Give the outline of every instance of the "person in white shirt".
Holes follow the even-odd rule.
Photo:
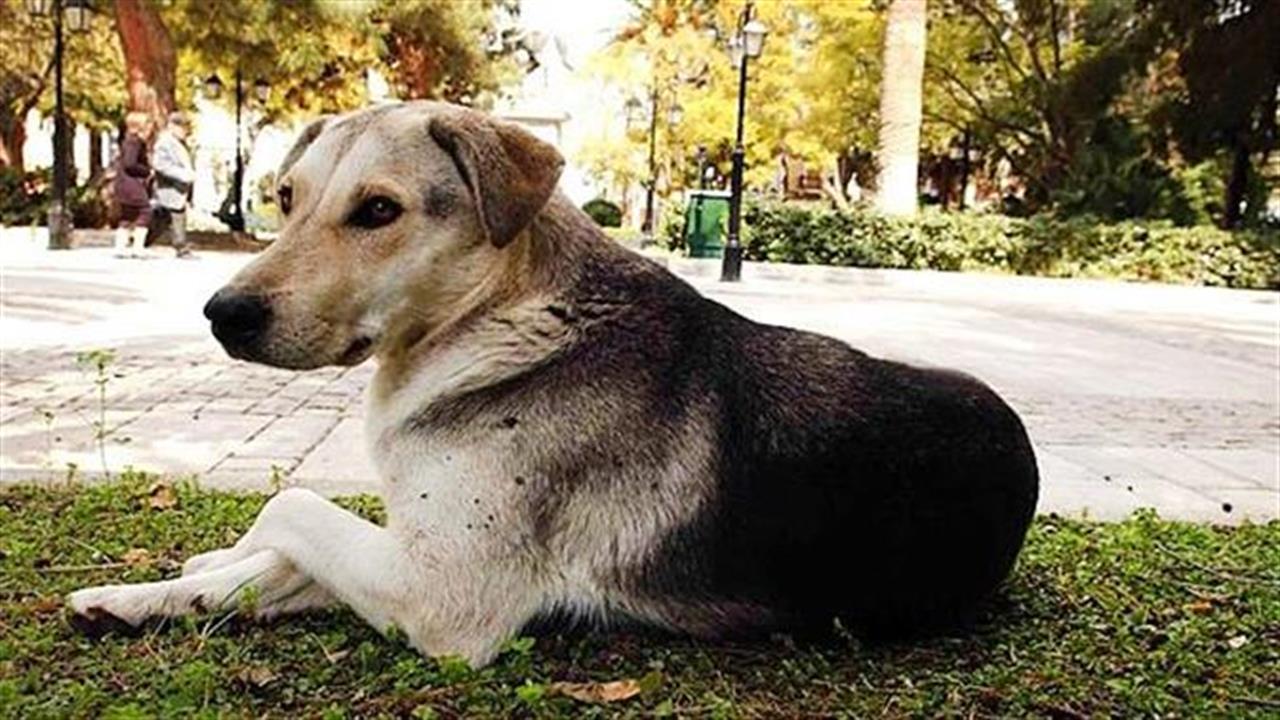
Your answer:
[[[152,160],[152,165],[155,175],[155,203],[157,207],[157,219],[161,225],[159,232],[166,230],[172,232],[172,242],[178,257],[191,257],[192,253],[187,243],[186,230],[186,211],[189,194],[195,179],[195,173],[190,154],[183,142],[190,133],[190,122],[186,115],[180,112],[174,112],[169,116],[167,124],[156,139]]]

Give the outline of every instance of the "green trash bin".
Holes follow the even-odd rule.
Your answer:
[[[730,195],[729,191],[707,190],[688,191],[684,227],[684,240],[690,258],[722,258],[725,242],[725,230],[729,213]]]

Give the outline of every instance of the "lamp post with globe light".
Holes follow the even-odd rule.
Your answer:
[[[246,99],[241,69],[237,67],[235,73],[235,162],[231,195],[219,210],[217,215],[233,232],[243,232],[246,226],[243,210],[243,197],[244,161],[241,147],[243,106]],[[204,80],[204,91],[207,98],[213,100],[219,97],[223,89],[223,83],[216,73]],[[259,78],[253,84],[254,96],[259,103],[265,103],[270,97],[270,85],[265,79]]]
[[[721,281],[734,282],[740,280],[743,249],[740,238],[743,175],[745,159],[744,136],[744,120],[749,60],[758,58],[761,54],[767,29],[762,23],[752,17],[754,6],[750,1],[745,6],[739,20],[739,31],[729,42],[730,55],[739,72],[736,138],[732,159],[730,186],[731,193],[728,235],[723,258]]]
[[[68,129],[66,123],[63,88],[64,26],[75,32],[84,32],[89,29],[91,10],[88,0],[26,0],[25,5],[27,12],[34,17],[51,16],[54,32],[54,49],[55,101],[53,151],[53,194],[48,213],[49,249],[68,249],[70,245],[71,220],[66,207],[68,176],[67,157],[69,149]]]
[[[655,193],[657,182],[656,141],[657,124],[660,113],[659,107],[660,97],[656,84],[650,91],[650,98],[648,137],[648,176],[645,182],[646,194],[645,213],[642,222],[641,230],[646,244],[652,243],[655,220]],[[626,120],[628,129],[632,128],[644,104],[637,98],[631,97],[625,102]],[[683,109],[673,98],[666,111],[667,122],[671,125],[678,125],[683,116]]]

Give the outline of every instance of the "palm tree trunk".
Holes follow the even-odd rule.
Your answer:
[[[926,42],[926,0],[893,0],[889,8],[885,37],[883,82],[881,92],[878,161],[880,168],[879,188],[876,200],[877,208],[885,214],[910,215],[917,211],[917,183],[920,131],[922,119],[922,90]]]

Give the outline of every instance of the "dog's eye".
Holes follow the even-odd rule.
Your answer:
[[[292,188],[286,185],[280,187],[277,191],[277,197],[279,208],[284,215],[288,215],[292,207]]]
[[[350,216],[348,222],[358,227],[369,229],[379,228],[388,225],[397,219],[402,214],[402,207],[394,201],[384,196],[374,196],[364,201]]]

